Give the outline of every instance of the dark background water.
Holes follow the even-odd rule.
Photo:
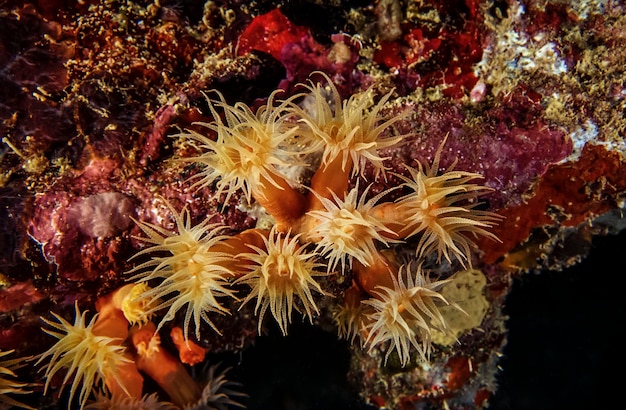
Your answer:
[[[626,383],[624,352],[626,317],[626,231],[618,235],[594,238],[590,255],[580,263],[561,272],[543,272],[538,275],[527,275],[517,281],[507,299],[505,311],[510,317],[507,323],[509,335],[501,365],[504,370],[499,376],[499,389],[489,409],[604,409],[625,408],[622,392],[626,391]]]

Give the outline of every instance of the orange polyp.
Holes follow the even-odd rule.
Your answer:
[[[358,284],[353,280],[352,286],[345,291],[344,296],[344,303],[347,305],[355,308],[359,306],[361,302],[361,297],[362,291]]]
[[[260,248],[265,248],[265,243],[263,238],[267,238],[270,231],[255,228],[246,230],[224,240],[215,245],[210,248],[210,252],[224,252],[232,254],[234,256],[252,251],[251,245]],[[236,274],[236,276],[244,275],[245,267],[250,262],[244,259],[234,257],[228,261],[219,262],[220,266],[226,267]]]
[[[112,371],[105,371],[104,377],[107,388],[111,396],[125,397],[126,396],[138,399],[142,399],[143,387],[143,376],[139,372],[135,363],[133,361],[128,363],[116,363],[115,368],[119,379],[123,381],[123,385],[120,384]]]
[[[100,297],[96,303],[96,308],[99,313],[93,328],[93,334],[97,336],[104,336],[119,339],[120,344],[128,337],[129,331],[129,324],[120,308],[115,303],[117,294],[122,291],[127,287],[122,287],[110,294]],[[105,383],[109,392],[113,395],[127,396],[140,399],[142,397],[143,383],[143,378],[139,372],[134,362],[127,363],[115,363],[115,370],[117,374],[111,370],[104,374]]]
[[[313,176],[311,182],[311,191],[313,191],[323,198],[333,199],[332,192],[341,199],[348,190],[351,171],[353,165],[352,158],[348,156],[345,164],[342,163],[343,157],[337,155],[334,159],[325,165],[322,163]],[[317,196],[313,192],[309,192],[307,196],[308,206],[307,212],[315,210],[325,210],[324,206]]]
[[[170,333],[170,336],[172,340],[179,352],[179,357],[182,363],[193,365],[200,363],[204,360],[207,350],[198,345],[189,339],[185,340],[182,328],[178,327],[173,327]]]
[[[270,231],[256,228],[252,228],[241,232],[226,239],[221,241],[209,249],[213,252],[226,252],[235,255],[246,252],[251,250],[248,245],[251,245],[259,247],[263,247],[264,245],[263,237],[267,237]]]
[[[101,297],[96,302],[96,309],[99,313],[93,328],[93,333],[98,336],[105,336],[120,339],[121,342],[128,337],[128,333],[129,323],[126,319],[122,311],[115,305],[114,300],[116,292],[124,288],[120,288],[112,293]]]
[[[285,233],[295,221],[296,221],[305,213],[307,204],[305,196],[290,186],[288,182],[282,177],[275,175],[272,176],[274,184],[261,174],[259,183],[253,190],[252,194],[257,202],[264,207],[267,212],[276,220],[278,230]]]
[[[142,327],[133,327],[131,330],[132,341],[137,351],[136,363],[138,368],[156,382],[169,396],[171,401],[175,404],[182,407],[188,404],[196,402],[200,398],[201,394],[200,388],[186,370],[183,364],[177,360],[162,347],[158,339],[152,340],[159,337],[156,333],[156,326],[150,322]]]
[[[397,276],[398,272],[397,268],[384,256],[379,251],[374,255],[373,262],[369,267],[362,264],[357,260],[353,260],[353,272],[357,282],[362,289],[371,296],[376,297],[377,288],[382,286],[392,289],[395,287],[392,279],[392,275]]]

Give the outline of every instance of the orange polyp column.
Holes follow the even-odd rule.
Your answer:
[[[96,309],[98,312],[98,316],[94,325],[93,333],[98,336],[105,336],[120,339],[120,342],[126,339],[128,335],[129,322],[126,319],[122,311],[117,307],[116,307],[113,299],[117,291],[101,297],[96,301]]]
[[[265,247],[263,237],[268,238],[269,230],[254,228],[243,231],[220,242],[210,248],[211,251],[220,252],[226,252],[235,255],[242,253],[248,253],[254,251],[247,245],[252,245],[261,248]]]
[[[99,313],[93,328],[93,334],[97,336],[104,336],[118,339],[121,345],[128,336],[128,332],[129,324],[121,310],[115,305],[114,300],[116,294],[121,288],[112,293],[99,298],[96,303],[96,308]],[[111,367],[104,375],[105,383],[109,392],[113,395],[122,397],[127,396],[139,399],[142,397],[143,385],[143,378],[139,372],[134,362],[128,363],[115,363],[114,372]]]
[[[236,276],[240,276],[244,273],[245,269],[249,262],[246,259],[236,256],[242,253],[256,252],[248,246],[251,245],[263,249],[266,247],[263,239],[268,237],[269,231],[255,228],[246,230],[220,242],[210,248],[210,252],[224,252],[233,255],[232,259],[228,261],[220,261],[219,265],[231,270]]]
[[[325,166],[322,163],[313,176],[311,182],[311,190],[324,198],[333,199],[332,193],[342,199],[348,191],[349,182],[353,164],[352,157],[348,156],[344,167],[342,163],[342,155],[338,155]],[[307,212],[314,210],[325,210],[324,206],[314,193],[309,192],[307,196],[308,204]]]
[[[394,284],[392,279],[392,275],[397,276],[398,272],[396,267],[379,252],[374,255],[373,263],[369,266],[362,265],[358,260],[353,260],[353,272],[357,282],[362,289],[371,296],[377,297],[376,296],[375,292],[377,287],[382,286],[394,289]]]
[[[290,186],[288,182],[283,178],[273,174],[273,179],[277,186],[263,176],[260,177],[260,183],[253,189],[252,194],[255,199],[276,221],[278,231],[285,232],[306,212],[306,197]]]
[[[186,370],[183,364],[177,360],[162,347],[154,324],[151,322],[141,327],[133,327],[131,331],[131,336],[133,344],[137,351],[137,356],[136,363],[138,368],[145,373],[159,385],[169,396],[171,401],[175,404],[181,407],[195,402],[201,397],[201,392],[199,387]]]
[[[352,286],[345,291],[344,296],[344,303],[349,306],[356,308],[360,306],[361,300],[361,295],[362,291],[359,285],[353,281]]]
[[[143,377],[139,372],[135,363],[133,362],[128,362],[124,363],[116,363],[115,368],[117,375],[109,368],[105,370],[104,379],[108,390],[112,397],[116,396],[121,397],[126,397],[126,396],[138,399],[142,399],[143,387]],[[118,382],[118,376],[122,383]]]

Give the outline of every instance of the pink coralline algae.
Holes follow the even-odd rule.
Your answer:
[[[123,246],[117,236],[129,226],[134,205],[130,198],[118,192],[114,192],[115,186],[110,184],[115,177],[117,164],[113,161],[99,160],[95,159],[75,177],[67,177],[59,179],[46,194],[42,195],[34,201],[34,211],[28,227],[29,235],[42,247],[42,251],[48,261],[56,266],[57,272],[61,277],[76,283],[80,281],[93,281],[101,277],[109,276],[114,278],[123,266],[116,262],[118,253]]]
[[[110,381],[106,391],[85,391],[84,402],[113,400],[158,401],[163,407],[215,400],[224,408],[236,406],[245,390],[265,409],[277,406],[252,385],[266,380],[241,376],[256,343],[280,345],[302,327],[347,340],[341,346],[351,358],[339,373],[354,394],[341,408],[484,408],[497,389],[498,362],[508,338],[504,303],[514,280],[533,270],[566,268],[584,257],[593,236],[623,229],[626,189],[624,102],[626,98],[626,10],[620,2],[493,1],[487,0],[241,2],[228,0],[216,2],[0,2],[0,354],[13,349],[16,358],[42,354],[54,343],[40,328],[52,311],[66,322],[70,334],[75,312],[98,312],[93,333],[112,338],[131,363],[121,381],[132,380],[132,397],[112,396],[125,390]],[[405,294],[424,292],[433,318],[412,332],[419,338],[398,340],[371,345],[382,334],[371,324],[375,307],[383,304],[404,320],[407,306],[392,304],[399,266],[414,266]],[[424,180],[425,201],[410,205],[429,216],[455,211],[455,221],[475,226],[454,240],[437,231],[452,250],[419,242],[430,237],[415,226],[437,227],[437,218],[424,222],[403,214],[402,204]],[[28,363],[15,374],[32,385],[33,395],[8,395],[33,408],[68,408],[67,395],[58,395],[63,379],[54,377],[43,396],[42,371]],[[167,274],[189,275],[189,299],[200,304],[195,324],[185,320],[186,307],[179,303],[166,316],[163,308],[175,304]],[[367,244],[371,259],[352,249],[349,256],[332,253],[334,244],[321,238],[319,217],[344,244]],[[249,193],[221,186],[225,174],[198,184],[198,176],[237,166],[250,172],[238,181]],[[303,262],[306,286],[290,288],[268,278],[278,271],[286,282],[296,254]],[[199,368],[213,369],[217,356],[234,366],[232,384],[222,375],[206,381]],[[200,303],[217,288],[228,290],[217,307]],[[298,354],[317,358],[318,347],[299,347]],[[179,395],[174,374],[189,382],[189,389]],[[268,137],[263,119],[269,111],[275,127]],[[209,255],[217,262],[207,271],[200,265]],[[168,370],[155,365],[156,357],[167,357]],[[253,190],[243,179],[261,174]],[[253,162],[267,150],[270,165]],[[281,290],[292,289],[291,299],[278,297]],[[358,220],[363,226],[339,225],[347,220]],[[138,285],[131,272],[145,272]],[[408,233],[410,220],[419,232]],[[214,270],[228,274],[215,280]],[[571,237],[581,246],[566,246]],[[346,132],[344,124],[359,124]],[[364,125],[372,114],[375,124]]]
[[[562,129],[549,125],[538,116],[540,109],[539,102],[524,89],[520,89],[505,97],[499,107],[487,111],[484,118],[468,122],[467,112],[457,105],[444,102],[427,103],[415,107],[409,121],[398,124],[403,131],[410,131],[415,123],[419,124],[420,134],[407,139],[406,145],[393,156],[402,163],[414,166],[415,161],[426,162],[432,159],[444,136],[447,137],[446,148],[442,157],[441,167],[447,167],[455,160],[460,168],[480,173],[484,176],[486,185],[496,190],[489,197],[491,207],[502,208],[517,205],[522,201],[521,195],[531,186],[537,176],[543,174],[551,164],[559,162],[568,156],[572,150],[572,144]],[[468,150],[468,145],[474,149]]]

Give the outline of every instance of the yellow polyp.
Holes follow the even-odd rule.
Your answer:
[[[121,390],[128,394],[130,386],[117,369],[124,363],[132,363],[126,352],[126,347],[121,344],[119,334],[124,332],[122,321],[127,323],[123,316],[115,314],[116,310],[111,308],[112,303],[103,303],[103,307],[98,316],[93,318],[87,325],[86,318],[86,311],[81,314],[76,303],[75,310],[75,322],[71,324],[59,315],[52,313],[56,320],[41,319],[49,327],[42,330],[57,339],[56,343],[40,356],[37,365],[48,359],[48,364],[41,369],[46,370],[44,376],[46,382],[44,386],[44,396],[47,392],[56,373],[64,368],[70,370],[61,385],[61,390],[70,384],[69,402],[71,402],[77,392],[81,408],[84,407],[92,390],[105,382],[109,385],[113,383],[119,384]],[[110,294],[105,298],[110,300]]]
[[[142,341],[137,344],[136,349],[138,354],[143,357],[152,357],[159,352],[161,343],[159,334],[155,334],[147,341]]]
[[[147,283],[140,283],[126,285],[119,289],[114,296],[114,303],[119,307],[130,324],[145,324],[153,315],[153,313],[149,313],[152,307],[156,306],[159,302],[141,296],[150,289]]]
[[[238,279],[235,283],[244,283],[252,288],[241,306],[256,298],[255,314],[259,314],[259,322],[258,329],[260,334],[264,314],[269,309],[280,327],[283,334],[287,335],[287,328],[291,320],[295,300],[299,299],[306,315],[312,323],[312,313],[319,314],[312,294],[312,290],[322,294],[326,294],[313,277],[325,274],[316,271],[318,264],[314,260],[316,254],[309,251],[299,245],[299,236],[291,237],[289,233],[283,235],[273,228],[266,239],[264,236],[264,247],[251,247],[250,252],[238,256],[249,261],[246,274]]]
[[[17,378],[15,371],[24,365],[25,362],[31,358],[23,358],[3,359],[3,357],[12,354],[14,350],[4,351],[0,350],[0,407],[3,408],[2,404],[7,405],[10,409],[12,405],[18,408],[34,410],[34,408],[22,403],[11,397],[14,395],[21,395],[30,394],[34,385],[30,383],[20,382]]]

